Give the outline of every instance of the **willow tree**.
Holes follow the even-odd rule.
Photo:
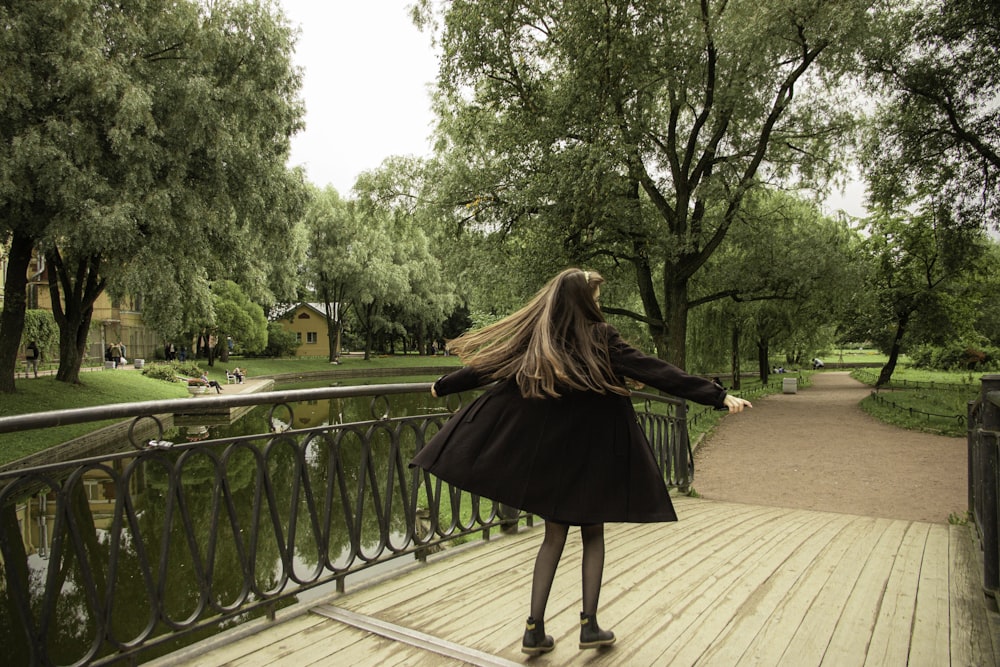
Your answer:
[[[659,355],[684,366],[690,280],[722,244],[748,192],[770,181],[810,180],[828,174],[851,118],[833,89],[854,64],[850,54],[864,37],[871,1],[852,0],[679,0],[672,2],[640,0],[450,0],[437,18],[426,1],[421,20],[434,27],[443,51],[437,96],[441,145],[457,169],[445,183],[463,222],[499,234],[528,224],[560,239],[575,262],[606,261],[630,266],[642,306],[640,312],[605,305],[605,312],[623,314],[647,324]]]
[[[1000,107],[1000,69],[996,64],[1000,43],[1000,7],[995,0],[931,0],[907,4],[904,10],[884,16],[864,50],[866,82],[882,95],[868,133],[864,158],[872,199],[892,211],[911,205],[914,198],[934,199],[925,205],[939,210],[945,205],[956,223],[1000,226]]]
[[[77,382],[95,301],[102,293],[143,295],[148,316],[163,333],[181,332],[185,318],[194,321],[210,303],[210,279],[234,277],[259,301],[268,301],[280,259],[288,256],[289,232],[298,213],[302,190],[301,177],[286,168],[290,137],[301,125],[300,76],[290,63],[295,34],[270,0],[223,0],[207,4],[191,0],[152,0],[140,3],[118,3],[105,0],[12,0],[0,10],[5,29],[0,34],[0,61],[4,75],[4,103],[0,108],[0,163],[0,232],[11,240],[3,316],[0,320],[0,391],[12,391],[16,348],[22,325],[25,263],[36,250],[46,258],[54,313],[61,330],[58,380]]]

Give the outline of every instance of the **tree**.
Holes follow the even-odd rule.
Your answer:
[[[335,189],[328,187],[322,190],[313,191],[303,219],[303,226],[307,240],[306,282],[310,284],[317,298],[324,305],[329,343],[329,361],[333,362],[339,357],[345,317],[350,303],[349,297],[352,284],[358,277],[355,272],[356,268],[346,262],[348,249],[352,240],[354,225],[349,204],[340,198]]]
[[[260,354],[267,345],[267,321],[262,306],[251,301],[235,282],[228,280],[221,280],[213,284],[212,288],[215,322],[213,330],[217,340],[218,355],[223,362],[228,361],[229,352],[228,339],[232,339],[242,352],[249,354]]]
[[[972,316],[962,305],[966,302],[968,282],[976,273],[988,247],[981,226],[957,224],[947,207],[934,208],[922,207],[916,213],[893,215],[882,212],[869,221],[869,236],[866,243],[867,252],[872,261],[872,269],[866,291],[872,299],[863,311],[869,337],[877,342],[888,357],[876,384],[882,386],[890,381],[899,357],[909,342],[938,342],[962,333],[971,326]]]
[[[210,306],[210,279],[236,277],[261,303],[271,299],[272,278],[286,272],[272,259],[291,256],[286,245],[301,201],[301,175],[285,168],[290,136],[301,124],[302,108],[297,96],[300,76],[291,65],[292,31],[269,0],[224,0],[206,5],[190,0],[119,4],[100,0],[17,1],[5,5],[2,61],[11,96],[0,114],[4,170],[0,185],[0,228],[12,241],[0,334],[0,391],[13,391],[13,355],[10,342],[20,339],[25,261],[36,247],[47,257],[54,314],[61,331],[59,380],[76,383],[95,301],[100,294],[143,294],[155,327],[168,334],[184,330]]]
[[[828,218],[811,202],[777,191],[756,193],[748,197],[739,215],[740,221],[692,285],[691,301],[699,310],[711,306],[710,319],[716,330],[701,332],[698,337],[700,346],[713,345],[719,351],[727,345],[735,367],[743,346],[741,338],[752,334],[761,381],[766,381],[770,372],[772,351],[777,348],[792,356],[795,364],[804,351],[814,352],[820,343],[822,332],[831,330],[839,320],[845,297],[860,287],[855,268],[856,235],[844,220]],[[735,383],[738,369],[732,368]]]
[[[573,262],[605,261],[630,265],[642,311],[617,310],[646,324],[659,354],[684,367],[691,281],[726,239],[747,194],[768,180],[822,178],[835,166],[839,139],[852,121],[831,90],[839,77],[853,66],[848,55],[865,33],[867,2],[674,2],[570,0],[563,2],[456,0],[447,4],[438,34],[443,50],[438,96],[441,142],[454,169],[441,185],[458,207],[460,223],[496,234],[527,225],[560,240]],[[433,19],[426,11],[421,18],[428,26]],[[821,61],[825,68],[811,75]]]
[[[1000,220],[1000,108],[995,102],[1000,94],[1000,72],[996,65],[996,55],[1000,47],[1000,8],[995,0],[936,0],[907,4],[904,10],[879,15],[880,22],[864,52],[867,80],[880,101],[870,129],[864,159],[872,198],[890,208],[911,199],[918,192],[935,192],[938,197],[935,207],[947,204],[956,220],[972,217],[997,225]]]

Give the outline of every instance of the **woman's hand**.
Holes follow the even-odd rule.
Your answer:
[[[727,394],[724,400],[724,404],[728,409],[730,413],[734,413],[741,412],[746,407],[752,408],[752,404],[748,401],[739,397]]]

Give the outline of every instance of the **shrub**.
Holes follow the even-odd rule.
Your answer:
[[[186,362],[172,361],[174,362],[147,364],[143,369],[142,374],[150,378],[173,382],[180,381],[181,377],[189,378],[194,377],[200,377],[202,373],[201,368],[193,362]]]
[[[925,345],[910,351],[908,355],[913,366],[920,368],[936,370],[985,372],[1000,369],[1000,349],[957,342],[947,346],[935,346]]]
[[[267,357],[280,357],[293,356],[299,345],[295,334],[285,330],[278,322],[268,322],[268,340],[267,345],[263,353]]]

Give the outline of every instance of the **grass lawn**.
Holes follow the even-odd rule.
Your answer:
[[[878,364],[883,364],[889,359],[886,355],[875,349],[839,348],[817,356],[825,362],[832,363],[855,363]]]
[[[877,396],[870,396],[862,401],[861,408],[880,421],[904,428],[956,437],[965,437],[967,433],[967,404],[979,396],[981,373],[934,371],[902,367],[894,371],[890,388],[880,390]],[[855,371],[851,376],[873,386],[878,376],[877,368],[864,371]]]
[[[102,371],[80,373],[81,384],[73,385],[56,381],[51,374],[36,378],[15,380],[16,393],[5,395],[0,405],[0,416],[9,416],[60,409],[70,409],[139,401],[181,398],[188,396],[185,384],[170,383],[145,377],[137,371]],[[10,434],[0,434],[0,461],[4,462],[14,460],[56,444],[75,438],[119,420],[108,420],[103,422],[71,425],[42,429],[36,429]]]

